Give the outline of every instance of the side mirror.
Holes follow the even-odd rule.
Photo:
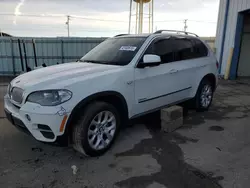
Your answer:
[[[143,60],[144,61],[140,63],[138,67],[138,68],[142,68],[156,66],[160,65],[161,61],[161,57],[157,55],[149,54],[145,55],[144,54]]]

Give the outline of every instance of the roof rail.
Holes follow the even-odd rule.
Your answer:
[[[124,36],[128,35],[130,34],[128,34],[119,34],[115,36],[114,37]]]
[[[181,33],[187,35],[192,35],[196,37],[199,37],[197,34],[189,32],[184,31],[172,30],[159,30],[154,33],[155,34],[159,34],[165,32],[174,32],[178,34]]]

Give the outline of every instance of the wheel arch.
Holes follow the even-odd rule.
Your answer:
[[[202,79],[200,83],[205,80],[208,80],[212,83],[213,89],[214,92],[216,88],[216,83],[217,81],[216,76],[212,73],[208,73],[210,74],[205,75]]]
[[[209,74],[205,74],[205,76],[202,75],[199,80],[196,80],[196,82],[194,86],[194,88],[192,92],[191,97],[192,98],[196,97],[199,87],[202,82],[207,79],[207,80],[211,81],[211,82],[213,85],[213,91],[215,91],[217,85],[217,81],[216,76],[214,73],[207,73]]]
[[[69,136],[70,133],[75,122],[76,122],[77,118],[86,106],[95,101],[103,101],[112,104],[118,111],[120,115],[121,113],[122,122],[127,122],[128,118],[128,106],[125,98],[121,93],[114,91],[106,91],[102,92],[96,93],[87,97],[78,103],[74,108],[71,113],[69,117],[66,125],[64,134],[65,136]]]

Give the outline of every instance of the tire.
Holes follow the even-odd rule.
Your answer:
[[[82,115],[74,126],[72,132],[72,136],[73,148],[84,155],[93,157],[102,155],[111,147],[115,140],[119,132],[121,123],[121,119],[119,114],[115,107],[109,103],[103,102],[94,102],[87,106]],[[106,123],[105,123],[105,118],[107,119]],[[97,123],[101,121],[103,123]],[[115,125],[115,129],[113,128]]]
[[[194,99],[194,104],[196,111],[201,112],[208,111],[210,106],[211,106],[213,99],[214,90],[213,85],[208,79],[203,79],[205,80],[202,80],[198,88],[196,95]]]

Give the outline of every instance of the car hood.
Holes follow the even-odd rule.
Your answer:
[[[57,65],[43,68],[32,71],[21,75],[14,79],[11,83],[12,87],[18,87],[24,89],[28,89],[32,87],[37,90],[38,89],[43,89],[45,88],[50,89],[54,89],[58,87],[62,87],[68,85],[66,84],[70,84],[69,80],[73,81],[77,81],[77,79],[85,79],[88,77],[95,77],[99,75],[108,74],[120,69],[122,67],[118,66],[108,65],[88,63],[64,63],[66,64]]]

